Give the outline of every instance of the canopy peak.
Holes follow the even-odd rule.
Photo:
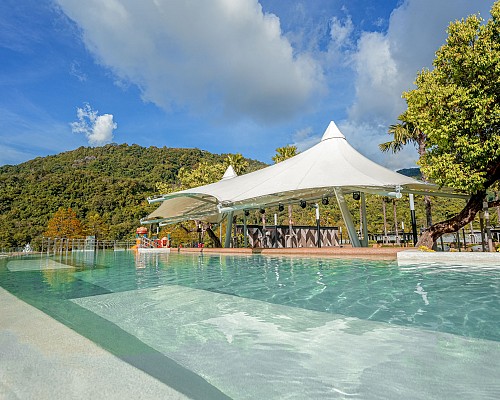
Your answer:
[[[345,137],[340,131],[334,122],[335,121],[331,121],[328,126],[322,137],[321,141],[334,138],[340,138],[345,139]]]
[[[236,172],[235,172],[233,167],[231,166],[233,165],[229,165],[224,174],[221,180],[224,180],[233,178],[237,176]]]

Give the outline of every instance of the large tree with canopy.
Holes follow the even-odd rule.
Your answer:
[[[474,219],[477,213],[481,210],[488,191],[497,186],[500,176],[500,0],[492,6],[490,19],[486,22],[477,15],[472,15],[465,19],[449,24],[447,42],[437,51],[432,70],[424,70],[419,73],[416,80],[416,89],[404,93],[408,108],[399,119],[413,124],[426,135],[425,152],[418,160],[424,174],[439,185],[455,187],[471,196],[462,211],[447,220],[431,225],[421,237],[417,245],[431,247],[442,234],[456,231]]]

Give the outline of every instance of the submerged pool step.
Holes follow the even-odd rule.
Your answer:
[[[500,356],[500,342],[465,338],[450,334],[435,332],[313,311],[180,286],[172,285],[73,299],[75,303],[110,321],[148,345],[202,377],[234,399],[277,398],[334,398],[351,395],[362,398],[398,399],[403,391],[406,398],[494,398],[500,391],[497,361]],[[391,385],[386,384],[389,376],[398,377]]]

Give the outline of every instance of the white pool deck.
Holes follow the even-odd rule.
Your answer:
[[[500,252],[429,252],[421,251],[417,249],[409,250],[397,252],[397,260],[399,265],[426,263],[441,263],[459,265],[479,265],[495,267],[500,267]]]
[[[20,300],[0,287],[0,399],[6,400],[31,399],[121,399],[187,399],[183,395],[147,374],[114,356],[84,337],[35,308]]]

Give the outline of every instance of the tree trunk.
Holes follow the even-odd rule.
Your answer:
[[[426,217],[426,227],[428,227],[432,226],[432,207],[431,200],[430,196],[424,196],[424,201]]]
[[[432,205],[430,196],[424,196],[424,201],[426,217],[426,227],[429,228],[432,224]],[[426,138],[426,134],[420,133],[418,141],[418,150],[419,158],[422,158],[426,152],[425,146]],[[427,177],[422,171],[421,173],[422,179],[425,182],[429,182]]]
[[[439,237],[446,233],[455,232],[474,219],[477,213],[483,209],[483,202],[485,198],[487,189],[500,179],[500,162],[493,162],[486,172],[488,177],[484,183],[484,189],[471,195],[464,209],[457,215],[445,221],[437,223],[426,229],[418,242],[416,246],[424,246],[431,248]],[[499,206],[500,201],[488,202],[488,208],[496,207]]]
[[[221,248],[222,246],[222,245],[219,238],[216,235],[211,228],[212,227],[207,226],[206,229],[206,231],[208,235],[212,241],[215,248]]]
[[[464,208],[460,213],[449,219],[435,224],[426,229],[417,243],[416,247],[425,246],[429,248],[432,248],[439,237],[446,233],[456,232],[457,231],[475,218],[476,214],[482,209],[483,204],[483,200],[486,194],[485,190],[472,195]]]

